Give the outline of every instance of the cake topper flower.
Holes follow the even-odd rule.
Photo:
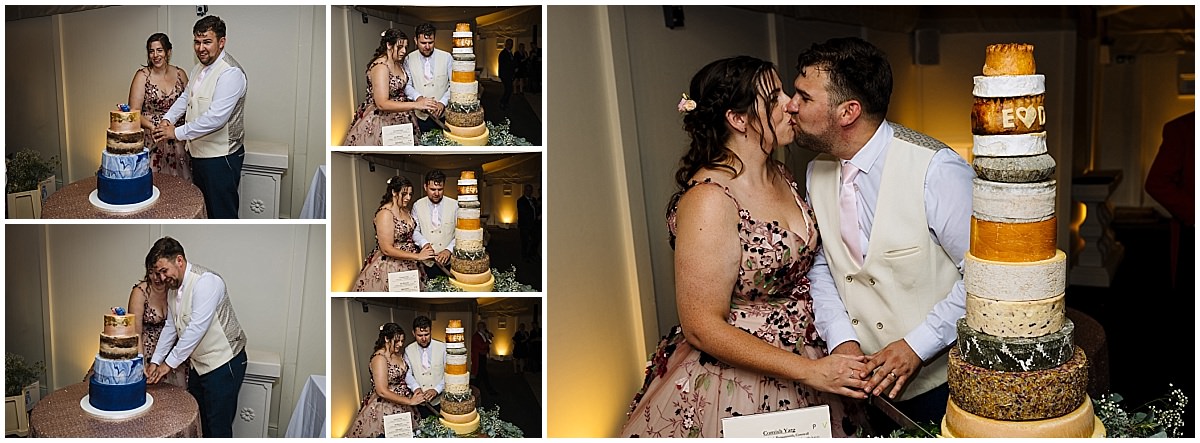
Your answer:
[[[125,308],[123,307],[117,306],[119,307],[115,307],[111,308],[112,312],[116,315],[121,316],[125,315]]]
[[[692,111],[696,108],[696,102],[688,97],[686,93],[682,93],[682,98],[678,104],[677,108],[679,112],[684,113]]]

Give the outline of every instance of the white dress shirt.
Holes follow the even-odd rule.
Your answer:
[[[214,273],[203,273],[193,284],[191,321],[181,335],[175,328],[174,318],[176,314],[173,306],[177,306],[187,288],[181,282],[181,287],[175,291],[175,300],[168,299],[169,307],[166,320],[151,362],[158,365],[165,361],[170,368],[176,368],[188,359],[203,337],[213,319],[216,310],[226,292],[225,282]],[[183,276],[187,276],[193,266],[188,262]],[[184,282],[187,280],[181,277]]]
[[[418,382],[413,374],[414,372],[412,368],[415,368],[414,364],[423,366],[422,362],[410,362],[406,352],[403,357],[409,370],[405,372],[405,381],[408,387],[413,390],[421,387],[420,383]],[[439,394],[444,391],[445,383],[445,376],[441,380],[434,388]],[[431,352],[430,347],[421,347],[422,356],[426,353]],[[441,361],[446,362],[445,353]],[[430,360],[432,361],[432,356],[430,356]]]
[[[964,256],[970,246],[970,223],[951,222],[957,220],[969,220],[972,212],[974,170],[953,149],[942,149],[934,154],[926,172],[924,191],[925,209],[929,232],[934,242],[941,246],[962,273]],[[849,161],[863,171],[853,180],[857,188],[860,239],[865,258],[867,252],[888,149],[895,131],[885,120],[867,144]],[[824,253],[818,252],[808,275],[811,283],[810,293],[814,302],[814,324],[830,350],[847,341],[858,341],[845,307],[838,293]],[[920,325],[905,335],[905,341],[923,361],[929,359],[957,340],[956,321],[965,314],[965,288],[961,277],[954,285],[944,300],[938,302]],[[814,165],[810,161],[806,177],[811,177]],[[821,227],[826,230],[837,227]]]
[[[178,140],[192,140],[216,131],[227,124],[239,99],[246,94],[247,82],[245,74],[240,68],[232,66],[220,74],[217,79],[212,103],[206,112],[181,126],[177,125],[175,131],[175,135]],[[190,90],[186,89],[165,113],[163,118],[177,124],[177,119],[185,113]],[[212,63],[201,70],[201,74],[207,73],[216,63]],[[223,50],[216,60],[224,56]],[[199,82],[198,78],[191,81]]]

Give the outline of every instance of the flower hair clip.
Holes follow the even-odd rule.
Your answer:
[[[385,324],[381,324],[379,327],[379,330],[382,331],[383,331]]]
[[[696,108],[696,102],[688,97],[686,93],[682,93],[682,98],[678,104],[677,108],[679,112],[684,113],[692,111]]]

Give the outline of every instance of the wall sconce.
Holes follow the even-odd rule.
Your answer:
[[[367,24],[368,22],[368,18],[367,14],[363,13],[361,15],[362,22],[363,24]]]
[[[497,325],[498,329],[506,329],[507,327],[507,319],[505,318],[500,318],[502,319],[498,319],[498,321]]]
[[[510,184],[505,184],[503,187],[503,195],[506,197],[510,197],[512,194],[512,185]]]

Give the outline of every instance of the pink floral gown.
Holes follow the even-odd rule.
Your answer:
[[[830,407],[834,437],[853,435],[859,423],[864,423],[861,412],[847,413],[842,397],[818,391],[798,382],[766,376],[747,369],[733,367],[694,347],[686,341],[679,325],[662,339],[647,365],[644,386],[635,396],[621,435],[625,437],[721,437],[721,418],[794,409],[823,404]],[[817,253],[819,242],[814,213],[799,196],[791,176],[781,168],[792,188],[796,202],[805,214],[810,227],[802,236],[784,229],[775,221],[757,220],[735,200],[726,187],[725,192],[737,206],[739,214],[738,230],[742,245],[742,258],[737,281],[731,295],[728,323],[751,334],[776,347],[813,359],[826,356],[825,344],[816,332],[807,274]],[[722,186],[707,180],[703,183],[694,181],[670,201],[667,220],[673,246],[675,236],[675,213],[680,195],[697,186]]]
[[[343,144],[347,146],[383,146],[382,127],[407,123],[411,123],[413,128],[414,141],[419,142],[421,134],[415,114],[411,111],[401,112],[387,112],[379,110],[375,104],[369,70],[377,64],[383,64],[383,61],[376,61],[367,67],[366,86],[366,97],[357,110],[350,128],[344,140]],[[406,72],[404,76],[389,74],[389,99],[393,101],[410,101],[403,92],[408,80]]]
[[[190,154],[185,150],[185,141],[168,140],[158,143],[154,143],[152,131],[145,131],[145,145],[150,148],[151,162],[151,169],[154,174],[165,174],[180,177],[190,182],[192,178]],[[157,126],[165,114],[186,88],[181,69],[177,69],[178,73],[175,84],[171,91],[162,91],[150,81],[148,68],[142,68],[147,69],[143,104],[141,113]],[[178,127],[185,123],[181,117],[174,125]]]
[[[371,390],[364,396],[358,413],[351,428],[346,434],[346,438],[381,437],[384,433],[383,417],[404,412],[410,412],[414,431],[418,426],[420,414],[415,406],[398,404],[384,399],[376,393],[372,376]],[[414,393],[406,383],[405,376],[407,369],[404,365],[397,365],[387,360],[387,376],[388,390],[402,396],[409,397]]]
[[[394,272],[412,270],[418,270],[420,274],[420,290],[424,290],[426,279],[423,267],[417,262],[413,260],[404,260],[385,255],[378,247],[378,233],[376,239],[376,246],[364,261],[363,266],[352,290],[354,292],[385,292],[389,291],[388,274]],[[406,252],[415,253],[419,251],[413,239],[415,225],[394,216],[393,246]]]

